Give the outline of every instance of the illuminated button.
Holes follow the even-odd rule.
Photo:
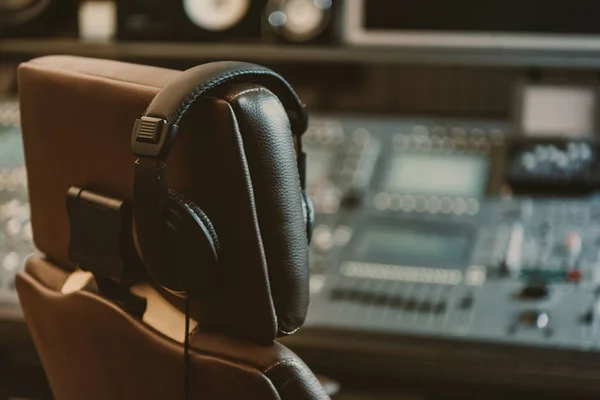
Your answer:
[[[453,200],[447,197],[445,197],[441,199],[440,210],[443,214],[448,214],[452,212],[453,204]]]
[[[447,135],[447,131],[444,127],[440,126],[436,126],[432,129],[432,133],[436,135],[442,136],[446,136]]]
[[[439,212],[441,207],[441,202],[439,198],[434,196],[428,198],[428,212],[435,214]]]
[[[486,276],[485,268],[480,266],[471,266],[466,274],[465,280],[468,286],[479,286],[483,284],[485,280]]]
[[[412,134],[411,133],[408,137],[408,150],[411,151],[416,151],[419,149],[420,145],[420,140],[419,136]]]
[[[402,133],[397,133],[399,134],[395,134],[392,140],[393,144],[399,149],[403,150],[407,148],[408,146],[408,140],[406,135]]]
[[[554,159],[556,166],[562,169],[566,169],[569,165],[569,159],[565,152],[559,151],[561,152],[557,152],[554,158]]]
[[[347,151],[346,159],[351,158],[357,159],[355,158],[360,158],[364,151],[364,149],[358,146],[353,144],[354,145],[350,145]]]
[[[22,233],[25,239],[30,240],[30,242],[33,238],[31,222],[29,221],[23,226],[23,230]]]
[[[434,135],[430,137],[431,146],[432,150],[436,150],[441,148],[443,144],[443,142],[442,138],[436,135]]]
[[[5,226],[5,229],[8,236],[16,236],[20,234],[21,232],[22,226],[21,222],[18,218],[14,217],[8,220]]]
[[[453,140],[447,137],[443,138],[442,139],[442,147],[445,149],[443,150],[451,151],[454,149],[454,145]]]
[[[343,164],[343,168],[346,168],[354,170],[356,169],[360,160],[360,154],[348,154],[344,160]]]
[[[331,232],[328,226],[320,225],[314,229],[313,234],[312,240],[319,250],[324,251],[329,251],[333,246],[333,241]]]
[[[314,294],[319,293],[322,291],[325,281],[325,276],[320,274],[311,274],[309,281],[309,289],[310,293]]]
[[[580,146],[580,158],[584,161],[591,159],[592,155],[592,151],[590,147],[587,143],[581,143]]]
[[[489,141],[488,141],[484,139],[478,142],[478,147],[479,151],[483,153],[487,153],[489,152],[491,147]]]
[[[382,192],[383,193],[378,193],[373,200],[374,207],[380,210],[385,210],[389,208],[391,204],[391,198],[389,194]]]
[[[415,210],[418,212],[423,212],[427,211],[428,207],[428,202],[426,198],[422,196],[417,196],[415,199]]]
[[[467,208],[466,213],[470,215],[476,215],[479,211],[479,202],[475,199],[468,199],[467,202]]]
[[[454,146],[457,152],[458,151],[465,151],[467,147],[467,142],[462,138],[455,138],[454,141]]]
[[[542,162],[547,161],[550,157],[550,152],[546,146],[536,146],[533,152],[537,161]]]
[[[567,255],[567,263],[569,268],[574,269],[581,254],[582,248],[582,240],[580,235],[576,232],[570,232],[566,235],[564,244]]]
[[[327,140],[326,135],[326,131],[324,127],[318,127],[314,129],[314,134],[316,142],[323,144],[326,144]]]
[[[403,197],[401,208],[403,211],[408,212],[412,211],[415,207],[416,206],[416,202],[415,198],[411,195],[407,195]]]
[[[453,207],[455,215],[461,215],[465,213],[467,209],[467,202],[462,198],[456,198],[454,202],[454,207]]]
[[[322,198],[321,203],[321,211],[328,214],[334,213],[338,211],[339,209],[340,204],[340,200],[337,196],[331,195],[327,195]]]
[[[397,194],[392,194],[391,197],[391,202],[390,209],[392,209],[394,211],[399,211],[401,210],[402,202],[402,196],[401,196]]]
[[[567,144],[567,147],[566,152],[569,158],[574,159],[578,159],[580,156],[580,148],[576,143],[572,142],[571,142]]]
[[[324,144],[328,145],[332,144],[334,136],[334,131],[331,127],[327,127],[323,129],[323,140],[322,140]]]
[[[3,260],[3,261],[2,265],[4,269],[11,272],[15,270],[18,266],[20,261],[20,259],[19,255],[15,252],[11,252],[7,254],[6,254]]]
[[[463,137],[463,139],[466,135],[466,130],[460,127],[453,127],[451,131],[451,135],[455,137]]]
[[[578,255],[581,251],[582,247],[582,243],[581,236],[576,232],[569,232],[565,237],[565,246],[568,253],[570,254],[575,253],[573,254]]]
[[[309,129],[304,136],[303,141],[305,141],[309,144],[312,144],[316,142],[316,138],[313,132],[315,132],[311,129]]]
[[[528,152],[527,152],[522,155],[521,160],[521,165],[528,171],[532,171],[536,168],[537,164],[537,162],[536,158],[532,153]]]
[[[340,226],[335,230],[334,235],[334,243],[339,246],[343,246],[348,243],[351,238],[352,234],[352,230],[347,226]]]
[[[338,128],[333,130],[331,142],[334,145],[339,145],[343,143],[345,139],[344,131],[340,128]]]
[[[432,146],[431,140],[427,137],[423,137],[420,142],[420,149],[423,153],[424,152],[431,150]]]
[[[422,125],[418,125],[413,127],[413,133],[420,135],[428,135],[429,133],[429,131],[427,127]]]
[[[577,269],[572,269],[567,272],[566,280],[569,282],[580,282],[582,278],[582,274],[581,270]]]
[[[353,178],[355,170],[356,169],[352,168],[345,167],[344,169],[343,167],[340,173],[341,176],[347,179],[349,179]]]
[[[353,133],[353,139],[354,143],[360,146],[364,146],[369,140],[371,135],[369,131],[368,130],[363,128],[358,128],[360,129],[356,129]]]
[[[497,146],[502,145],[504,142],[504,136],[505,136],[504,132],[500,129],[492,129],[490,132],[490,137],[492,141],[493,144]]]
[[[480,128],[474,128],[470,131],[470,135],[475,138],[481,138],[485,136],[485,132]]]

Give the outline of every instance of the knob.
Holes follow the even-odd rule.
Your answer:
[[[362,202],[363,198],[361,191],[356,189],[357,188],[352,188],[345,193],[341,201],[343,207],[351,208],[355,208],[360,206]]]
[[[525,310],[520,312],[514,322],[509,327],[509,334],[515,334],[519,328],[535,329],[543,332],[544,336],[548,337],[552,336],[554,332],[551,326],[551,320],[550,315],[547,311],[537,310]]]
[[[592,306],[591,308],[586,311],[581,317],[581,323],[588,325],[590,325],[593,323],[594,317],[594,311]]]
[[[467,295],[461,299],[459,303],[459,307],[464,310],[469,309],[473,306],[474,299],[473,298],[471,295]]]
[[[564,244],[568,259],[569,267],[573,267],[573,265],[581,253],[582,249],[582,240],[580,235],[576,232],[569,232],[565,237]]]
[[[528,283],[520,292],[518,297],[523,300],[536,300],[544,298],[548,296],[549,292],[547,284],[545,280],[539,279],[535,279]]]
[[[268,23],[273,31],[288,41],[300,43],[309,41],[314,39],[324,31],[328,24],[331,18],[332,0],[269,0],[267,7]]]

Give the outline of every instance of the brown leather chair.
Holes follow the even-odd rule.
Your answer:
[[[77,268],[68,256],[69,227],[65,204],[66,193],[71,186],[90,187],[116,198],[131,199],[133,160],[129,144],[133,121],[140,116],[160,87],[179,72],[172,70],[103,60],[53,55],[30,61],[19,67],[19,87],[24,146],[27,169],[34,241],[44,257],[33,256],[27,260],[25,270],[17,276],[16,285],[26,319],[56,400],[84,399],[184,399],[184,351],[185,321],[181,301],[144,280],[132,287],[133,293],[147,300],[147,308],[142,317],[137,318],[100,294],[92,275]],[[208,137],[202,154],[189,155],[186,140],[176,142],[170,160],[169,183],[199,198],[207,187],[220,192],[213,204],[208,199],[202,206],[215,213],[223,198],[231,199],[231,208],[226,215],[216,216],[216,223],[226,228],[226,240],[240,248],[225,261],[234,285],[227,297],[239,296],[240,301],[220,304],[217,309],[206,310],[206,304],[192,304],[190,339],[190,399],[327,399],[328,395],[311,371],[294,353],[277,342],[277,319],[272,300],[263,293],[251,291],[254,275],[277,280],[266,267],[265,255],[245,243],[257,235],[258,224],[243,224],[254,210],[245,210],[242,203],[247,193],[240,191],[239,153],[225,150],[219,153],[218,173],[208,177],[191,173],[202,161],[214,157],[214,146],[233,138]],[[272,101],[272,95],[247,84],[230,88],[217,99],[206,99],[182,129],[186,131],[202,125],[211,131],[231,131],[231,108],[236,107],[243,112],[243,101],[249,104]]]

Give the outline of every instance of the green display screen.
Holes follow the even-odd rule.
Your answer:
[[[375,227],[366,231],[362,236],[357,248],[359,259],[368,262],[372,262],[396,264],[400,263],[405,264],[442,267],[447,266],[459,267],[467,265],[470,252],[471,236],[469,230],[461,229],[436,229],[436,225],[424,227],[415,225],[402,227]]]

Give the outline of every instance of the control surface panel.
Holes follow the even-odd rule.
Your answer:
[[[308,318],[302,330],[283,341],[316,368],[406,376],[421,370],[426,376],[435,372],[469,382],[476,377],[498,383],[503,373],[508,381],[522,378],[524,386],[537,384],[536,379],[542,379],[547,387],[564,384],[563,388],[600,377],[600,369],[592,367],[600,353],[600,200],[593,196],[557,198],[514,196],[506,178],[510,168],[507,152],[512,134],[507,124],[452,121],[415,121],[375,119],[314,119],[306,138],[308,156],[322,162],[309,164],[311,196],[329,206],[318,208],[311,250],[311,301]],[[592,157],[586,144],[571,143],[559,155],[583,165]]]

